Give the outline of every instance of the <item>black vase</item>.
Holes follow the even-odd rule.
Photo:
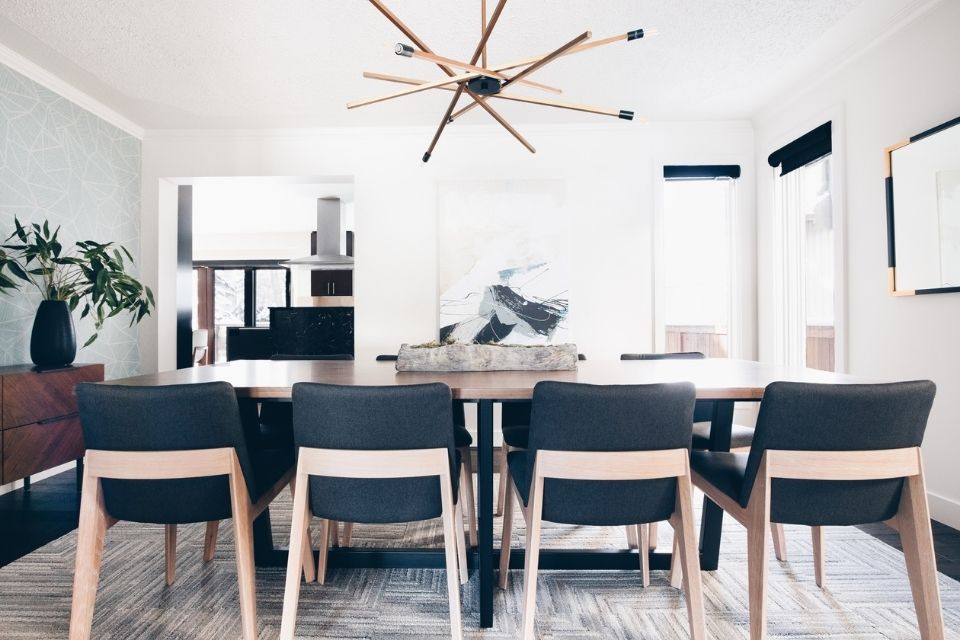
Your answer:
[[[38,308],[33,325],[30,349],[32,361],[39,367],[47,368],[65,366],[70,364],[74,361],[77,349],[75,332],[69,308],[66,302],[54,300],[43,300]]]

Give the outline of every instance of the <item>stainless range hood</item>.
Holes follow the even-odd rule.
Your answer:
[[[316,254],[284,261],[284,265],[290,267],[298,267],[313,270],[350,270],[354,268],[354,258],[340,253],[341,227],[342,214],[340,198],[319,198],[317,202]]]

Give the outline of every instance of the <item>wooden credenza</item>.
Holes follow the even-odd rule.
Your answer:
[[[85,453],[74,387],[79,382],[95,382],[104,380],[104,368],[102,364],[79,364],[68,368],[43,372],[33,371],[31,365],[0,366],[0,483],[6,484],[82,457]]]

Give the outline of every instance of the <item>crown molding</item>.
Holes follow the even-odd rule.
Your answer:
[[[57,76],[0,42],[0,63],[19,73],[70,101],[116,127],[141,140],[145,137],[145,128],[127,118],[103,103],[87,94],[68,82]]]

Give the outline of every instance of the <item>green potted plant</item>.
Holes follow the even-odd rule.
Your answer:
[[[15,217],[15,228],[0,247],[0,291],[11,292],[30,285],[38,290],[42,298],[35,317],[31,337],[31,358],[38,367],[51,368],[71,365],[76,355],[76,336],[71,313],[82,304],[81,319],[91,314],[96,331],[84,342],[84,347],[95,341],[106,319],[127,311],[131,316],[130,325],[137,323],[155,307],[153,292],[128,273],[128,269],[133,263],[132,255],[124,246],[87,240],[76,242],[74,246],[66,251],[58,238],[60,227],[51,232],[48,221],[25,226]]]

